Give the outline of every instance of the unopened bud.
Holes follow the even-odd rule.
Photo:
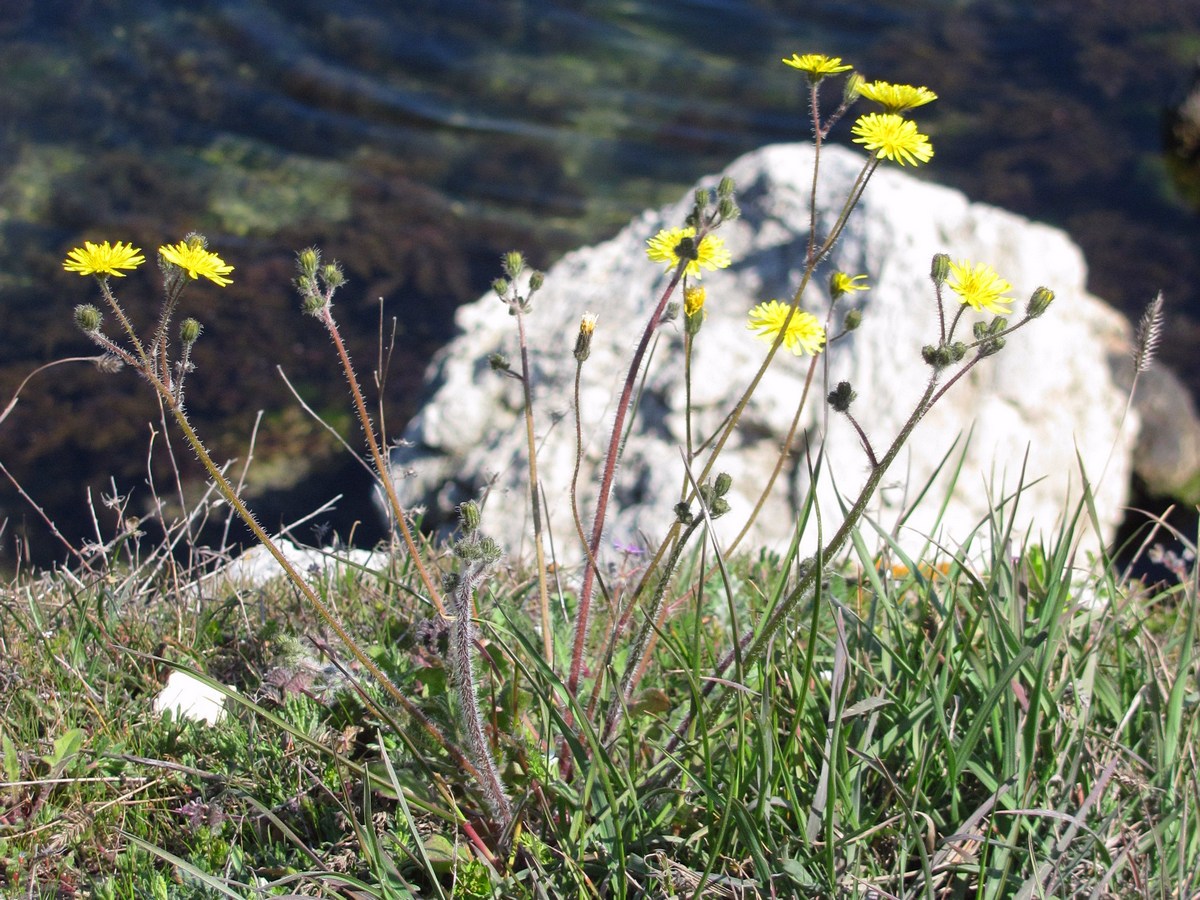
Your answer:
[[[851,384],[847,381],[840,381],[835,390],[829,393],[827,398],[830,405],[836,412],[842,413],[846,413],[857,396],[853,390]]]
[[[497,278],[492,283],[492,289],[502,300],[506,299],[511,284],[505,279],[501,278]]]
[[[1030,318],[1036,318],[1042,315],[1053,301],[1055,297],[1054,292],[1043,286],[1037,288],[1031,296],[1026,309],[1026,315]]]
[[[728,493],[732,484],[732,477],[727,473],[720,473],[716,478],[714,484],[714,490],[717,497],[721,497]]]
[[[711,197],[708,189],[702,188],[698,188],[694,193],[694,210],[698,215],[702,215],[709,205]]]
[[[202,331],[202,326],[200,322],[193,318],[187,318],[182,321],[180,327],[180,337],[181,341],[185,346],[189,346],[195,343]]]
[[[470,535],[478,530],[481,520],[481,513],[478,504],[473,500],[462,503],[458,509],[458,513],[461,527],[464,534]]]
[[[855,330],[861,325],[862,319],[862,310],[856,308],[848,311],[844,319],[844,328],[846,332]]]
[[[859,98],[859,87],[863,84],[865,79],[858,72],[851,72],[846,80],[843,91],[843,103],[849,105]]]
[[[574,349],[574,355],[578,362],[582,363],[589,357],[592,338],[597,319],[596,315],[586,311],[581,318]]]
[[[75,307],[74,314],[76,325],[86,333],[92,334],[98,332],[101,326],[103,319],[102,315],[98,308],[90,304],[80,304]]]
[[[327,290],[335,290],[345,284],[346,280],[341,266],[337,262],[325,265],[321,269],[320,277]]]
[[[529,288],[531,294],[541,289],[544,283],[545,277],[544,273],[540,271],[535,271],[530,275]]]
[[[510,251],[502,256],[502,268],[505,274],[511,279],[516,279],[520,274],[524,268],[525,262],[522,254],[518,251]]]
[[[721,197],[718,203],[718,212],[719,216],[722,221],[731,221],[740,217],[740,208],[732,197]]]
[[[731,199],[735,196],[736,185],[734,179],[729,176],[723,176],[720,180],[717,187],[717,195],[719,199]]]
[[[727,513],[730,509],[730,505],[728,501],[722,497],[718,497],[713,500],[709,507],[709,513],[711,518],[717,518]]]
[[[505,372],[510,371],[510,362],[507,356],[501,353],[494,353],[489,355],[488,359],[489,365],[493,371]]]
[[[682,502],[675,504],[674,511],[678,522],[686,526],[692,524],[694,518],[687,503]]]
[[[978,351],[979,358],[981,358],[993,355],[1003,349],[1007,340],[1003,337],[995,337],[987,340],[980,345]]]
[[[307,248],[297,254],[297,266],[301,276],[305,276],[310,279],[314,278],[316,274],[320,259],[320,252],[315,248]]]
[[[951,258],[946,253],[936,253],[932,259],[930,276],[935,285],[940,287],[945,282],[949,275],[951,262]]]
[[[680,303],[672,301],[668,303],[660,319],[660,324],[665,324],[673,321],[679,316],[680,310]]]
[[[327,298],[322,294],[318,292],[305,294],[302,298],[302,310],[305,314],[314,315],[318,315],[326,306],[328,302]]]

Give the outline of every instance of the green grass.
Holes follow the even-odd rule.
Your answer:
[[[450,748],[462,739],[444,660],[445,638],[406,591],[406,573],[349,572],[319,581],[322,594],[414,705],[407,711],[321,654],[321,623],[281,580],[254,591],[210,581],[200,596],[165,578],[132,597],[118,568],[86,581],[60,574],[15,579],[4,591],[0,621],[4,782],[0,789],[0,887],[13,896],[208,897],[304,893],[328,896],[829,896],[962,897],[1175,897],[1200,888],[1200,852],[1194,572],[1181,584],[1120,582],[1104,564],[1077,569],[1067,530],[1055,543],[1004,553],[1005,530],[996,522],[955,558],[933,551],[922,561],[856,555],[833,566],[814,601],[778,636],[765,663],[726,677],[741,684],[718,714],[699,697],[728,642],[730,615],[758,621],[795,578],[795,559],[762,553],[732,559],[697,592],[701,560],[680,581],[634,706],[607,743],[541,655],[532,582],[515,571],[501,575],[478,600],[480,701],[519,824],[508,857],[495,859],[482,799]],[[154,718],[149,705],[173,664],[237,687],[226,721],[215,727]],[[694,716],[687,739],[666,751],[686,713]]]

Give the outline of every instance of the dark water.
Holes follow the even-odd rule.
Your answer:
[[[1162,141],[1162,112],[1185,86],[1200,48],[1200,4],[1187,0],[796,2],[717,0],[677,2],[350,2],[6,0],[0,23],[0,401],[35,367],[57,357],[92,353],[71,322],[71,307],[92,299],[89,282],[61,271],[61,257],[84,239],[128,240],[151,250],[196,228],[236,269],[232,288],[198,288],[187,311],[206,323],[188,405],[219,457],[245,456],[257,409],[265,410],[249,480],[268,525],[300,515],[336,491],[361,492],[362,481],[288,396],[274,367],[281,365],[312,406],[355,438],[326,338],[298,309],[288,285],[294,250],[315,243],[344,262],[351,281],[337,309],[365,374],[378,365],[380,331],[396,335],[382,410],[393,434],[413,411],[424,362],[451,333],[453,308],[486,290],[501,252],[517,246],[543,267],[572,246],[603,239],[639,210],[674,198],[695,178],[764,143],[805,138],[801,77],[778,61],[794,51],[840,54],[870,77],[929,85],[942,98],[917,117],[938,151],[926,176],[1071,232],[1090,258],[1092,290],[1135,316],[1157,289],[1165,290],[1171,320],[1161,357],[1200,387],[1200,216],[1173,179]],[[68,365],[35,378],[0,431],[0,460],[71,538],[91,530],[85,504],[89,485],[105,534],[117,521],[100,493],[129,496],[129,513],[147,509],[150,476],[169,497],[174,477],[150,393],[130,375],[103,376],[87,365]],[[0,482],[1,561],[12,561],[13,537],[27,533],[40,561],[63,555],[10,484]],[[139,321],[150,321],[156,297],[152,278],[140,273],[121,283],[122,297]],[[342,531],[370,515],[358,499],[322,521]],[[200,482],[186,452],[175,447],[188,492]]]

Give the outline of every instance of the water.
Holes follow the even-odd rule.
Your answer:
[[[294,250],[315,243],[345,263],[351,284],[336,308],[365,374],[381,362],[379,333],[395,334],[383,410],[393,434],[415,408],[423,365],[451,333],[453,308],[480,295],[496,274],[498,253],[517,246],[543,267],[567,249],[606,237],[641,209],[673,199],[697,177],[764,143],[805,138],[801,76],[778,62],[795,51],[840,54],[871,77],[929,85],[942,98],[917,117],[938,151],[926,174],[980,199],[1067,228],[1089,254],[1093,290],[1135,316],[1157,289],[1165,290],[1171,319],[1161,357],[1200,387],[1198,216],[1171,179],[1160,136],[1162,110],[1185,85],[1200,48],[1200,5],[1169,0],[1061,2],[773,2],[766,0],[551,2],[193,2],[10,0],[0,27],[0,400],[34,368],[53,358],[93,352],[70,322],[73,304],[94,300],[87,282],[60,270],[62,256],[83,239],[123,239],[149,249],[198,228],[236,269],[234,287],[196,290],[187,311],[206,322],[188,405],[219,457],[245,457],[258,408],[265,410],[248,479],[269,527],[304,513],[338,488],[313,479],[337,467],[337,484],[361,492],[354,468],[335,463],[336,447],[288,395],[274,366],[280,365],[310,404],[350,435],[344,394],[323,334],[299,314],[288,284]],[[171,499],[177,462],[187,503],[200,483],[185,451],[167,454],[153,399],[131,375],[106,376],[75,363],[37,376],[0,430],[0,460],[72,539],[95,530],[86,512],[89,488],[103,537],[113,534],[123,496],[125,514],[145,514],[152,480]],[[4,559],[11,560],[13,535],[27,532],[41,561],[63,556],[11,485],[0,485]],[[122,298],[141,322],[154,314],[154,279],[139,274],[121,283]],[[322,522],[343,532],[370,515],[358,497]]]

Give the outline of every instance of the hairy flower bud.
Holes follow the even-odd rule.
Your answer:
[[[529,283],[529,289],[531,294],[541,289],[544,283],[545,275],[542,271],[535,271],[531,273]]]
[[[478,530],[481,520],[481,513],[478,504],[473,500],[462,503],[458,508],[458,512],[460,523],[462,530],[465,535],[470,535]]]
[[[498,278],[492,282],[492,290],[503,300],[505,300],[509,291],[510,283],[506,279]]]
[[[718,202],[718,215],[722,221],[731,221],[740,217],[740,208],[732,197],[722,197]]]
[[[516,279],[524,269],[525,263],[523,256],[519,251],[508,251],[502,258],[502,269],[507,276],[511,279]]]
[[[102,315],[98,308],[90,304],[80,304],[75,307],[74,314],[76,325],[86,333],[92,334],[98,332],[101,326],[103,319]]]
[[[335,262],[322,267],[320,273],[321,279],[328,291],[332,291],[338,289],[346,283],[346,279],[340,264]]]
[[[846,413],[857,396],[851,385],[848,381],[840,381],[837,386],[836,389],[828,394],[827,398],[830,405],[836,412],[842,413]]]
[[[845,316],[844,321],[844,328],[847,332],[855,330],[861,325],[863,315],[862,310],[856,308],[848,311]]]
[[[186,346],[191,346],[198,338],[203,330],[200,322],[194,318],[188,318],[183,320],[180,326],[180,338],[182,343]]]
[[[589,357],[592,338],[598,316],[586,311],[581,318],[574,349],[574,355],[578,362],[582,363]]]
[[[299,252],[297,256],[297,267],[302,276],[311,279],[315,278],[320,260],[320,253],[318,249],[309,247]]]
[[[731,199],[735,196],[736,185],[734,179],[727,175],[721,178],[717,187],[716,192],[719,199]]]
[[[1026,309],[1026,314],[1028,318],[1036,318],[1042,315],[1053,301],[1055,297],[1054,292],[1043,286],[1036,289],[1031,296]]]
[[[935,285],[940,286],[944,284],[950,273],[951,258],[946,253],[936,253],[932,259],[930,276]]]
[[[716,478],[714,484],[714,492],[717,497],[723,497],[730,490],[732,483],[732,477],[727,473],[720,473]]]

